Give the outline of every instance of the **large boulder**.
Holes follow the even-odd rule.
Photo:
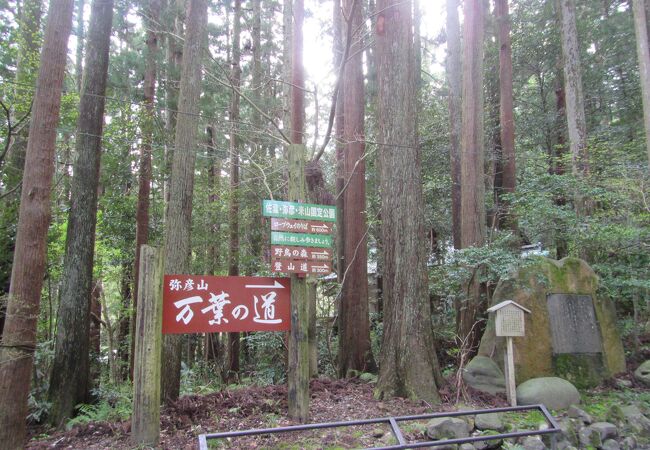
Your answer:
[[[544,404],[547,408],[555,410],[561,409],[565,409],[572,405],[580,404],[580,395],[576,387],[568,381],[555,377],[543,377],[530,379],[518,386],[516,392],[517,403],[520,405],[525,405]]]
[[[559,261],[541,257],[499,282],[492,299],[492,305],[511,299],[532,312],[526,315],[525,336],[514,338],[514,353],[516,381],[520,383],[535,377],[557,376],[570,381],[580,388],[592,387],[615,374],[626,370],[622,342],[616,327],[616,317],[612,301],[598,290],[598,277],[585,261],[575,258],[565,258]],[[482,338],[477,358],[491,358],[499,368],[504,364],[505,338],[496,336],[494,314],[491,314]],[[487,366],[483,360],[480,366]],[[473,359],[467,367],[472,367]]]
[[[465,368],[462,375],[465,382],[473,388],[493,395],[497,393],[505,393],[505,378],[503,372],[491,358],[484,356],[475,356]]]
[[[650,387],[650,360],[648,360],[643,363],[635,370],[634,375],[635,379],[645,385]]]

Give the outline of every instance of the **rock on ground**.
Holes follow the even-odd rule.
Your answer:
[[[501,415],[497,413],[487,413],[476,415],[475,420],[475,427],[480,430],[490,430],[501,431],[505,428],[501,418]]]
[[[498,393],[505,393],[505,378],[503,373],[499,367],[491,358],[484,356],[477,356],[468,363],[463,372],[463,378],[466,383],[474,389],[494,395]]]
[[[650,387],[650,360],[647,360],[638,367],[634,373],[635,379],[646,386]]]
[[[557,377],[544,377],[540,378],[534,378],[527,381],[518,386],[516,391],[517,403],[523,405],[544,404],[547,408],[555,410],[561,409],[565,409],[572,405],[580,404],[580,395],[576,387],[568,381]]]
[[[451,417],[447,418],[435,418],[430,420],[427,425],[427,432],[426,430],[427,437],[433,440],[450,439],[468,437],[469,433],[468,425],[464,420],[456,418]]]

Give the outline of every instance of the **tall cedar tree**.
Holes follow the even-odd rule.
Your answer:
[[[170,197],[166,217],[166,226],[164,236],[165,260],[165,273],[188,273],[190,268],[192,204],[198,128],[197,119],[202,76],[202,59],[204,35],[207,24],[207,0],[190,0],[188,6],[185,41],[183,51],[178,109],[170,186]],[[180,391],[181,335],[166,335],[164,340],[162,382],[162,398],[167,402],[177,399]]]
[[[636,39],[637,54],[639,65],[639,76],[641,85],[644,119],[644,126],[646,141],[646,145],[649,167],[650,165],[650,53],[648,37],[648,29],[645,4],[646,0],[633,0],[633,8]]]
[[[165,86],[165,102],[166,114],[165,131],[168,136],[175,135],[177,116],[180,79],[180,74],[183,52],[182,39],[180,38],[184,33],[185,10],[186,0],[168,0],[162,17],[167,17],[168,21],[165,27],[166,31],[166,64],[164,77],[166,81]],[[169,201],[169,192],[170,178],[173,156],[173,146],[165,146],[165,179],[163,185],[164,198],[167,205]]]
[[[589,163],[587,143],[587,133],[581,72],[576,20],[575,0],[560,0],[561,37],[567,122],[568,126],[569,146],[572,158],[572,173],[579,178],[589,175]],[[588,214],[589,207],[587,201],[580,193],[576,193],[575,202],[576,213],[580,216]]]
[[[345,35],[352,37],[349,54],[343,74],[343,81],[345,94],[343,103],[344,129],[343,138],[345,147],[344,160],[344,174],[346,186],[344,193],[344,203],[345,207],[343,211],[345,232],[342,293],[339,309],[339,376],[346,377],[349,370],[366,371],[376,369],[372,355],[370,341],[367,271],[367,226],[366,222],[364,118],[365,106],[362,54],[363,44],[361,37],[362,23],[362,4],[360,0],[344,0],[343,16],[347,18],[346,25],[359,33],[349,32]]]
[[[497,197],[499,220],[499,227],[509,227],[514,231],[516,227],[516,221],[512,217],[506,201],[502,198],[503,194],[510,194],[515,192],[516,182],[515,139],[515,132],[513,108],[513,78],[512,51],[510,35],[510,21],[508,7],[508,0],[495,0],[495,11],[498,29],[499,55],[499,80],[500,104],[499,112],[501,151],[501,161],[499,161],[500,177],[500,184],[497,189]]]
[[[219,199],[219,194],[221,183],[221,158],[217,153],[214,136],[214,129],[211,125],[206,128],[207,140],[207,150],[209,163],[207,184],[208,188],[208,199],[209,208],[211,212],[209,216],[210,240],[207,250],[207,258],[206,273],[210,275],[216,275],[218,271],[220,255],[219,249],[220,231],[220,222],[218,216],[218,208],[216,205]],[[216,363],[220,352],[220,345],[219,332],[205,334],[204,345],[205,360]]]
[[[440,399],[436,387],[435,372],[439,370],[434,344],[427,284],[425,239],[420,149],[418,145],[414,67],[415,63],[412,28],[412,2],[400,0],[381,0],[377,2],[376,36],[378,71],[378,119],[381,143],[379,151],[383,256],[384,266],[384,329],[379,377],[377,390],[380,397],[402,396],[422,399],[430,403],[438,403]]]
[[[157,67],[156,62],[158,51],[158,34],[155,30],[158,26],[161,6],[160,0],[148,0],[145,4],[144,13],[146,28],[146,38],[143,110],[140,129],[141,137],[138,197],[136,211],[136,237],[134,270],[133,297],[131,312],[130,331],[131,339],[129,363],[130,378],[133,378],[133,357],[135,345],[135,328],[137,321],[137,307],[140,254],[141,246],[148,243],[149,227],[149,214],[152,173],[152,147],[154,127],[154,105]]]
[[[230,187],[229,224],[230,232],[229,241],[228,276],[239,276],[240,243],[239,228],[240,182],[240,139],[238,127],[240,112],[240,102],[239,89],[241,85],[241,68],[240,64],[241,54],[240,42],[241,28],[241,0],[235,0],[234,4],[231,71],[230,80],[233,88],[231,98],[229,115],[230,123]],[[240,368],[240,333],[231,331],[228,335],[228,347],[229,363],[228,378],[236,376]]]
[[[76,26],[75,35],[77,39],[75,75],[75,79],[78,93],[81,93],[82,89],[83,73],[83,61],[85,45],[85,27],[84,18],[85,0],[77,0],[76,5]]]
[[[14,100],[8,126],[5,148],[0,153],[0,168],[4,169],[2,176],[3,189],[0,195],[2,199],[0,206],[0,296],[6,295],[9,289],[15,238],[15,227],[18,217],[20,186],[23,173],[27,138],[27,128],[23,126],[29,118],[32,92],[24,88],[23,84],[32,85],[36,78],[39,63],[40,37],[40,28],[42,12],[42,0],[24,0],[19,12],[18,21],[18,45],[15,80]],[[6,305],[3,301],[0,305],[0,340],[3,332],[6,309]]]
[[[52,425],[58,426],[73,415],[75,405],[89,402],[89,356],[90,308],[93,279],[94,250],[102,135],[113,10],[113,0],[92,0],[88,40],[77,126],[76,149],[77,158],[74,165],[71,189],[71,205],[69,211],[64,265],[57,324],[56,344],[49,389],[49,399],[51,406],[49,420]]]
[[[36,339],[36,327],[39,314],[41,289],[45,273],[47,234],[51,216],[50,197],[54,167],[54,154],[67,52],[67,42],[72,26],[73,0],[51,0],[46,27],[28,140],[15,247],[5,326],[0,347],[0,442],[7,448],[21,448],[24,443],[26,428],[27,405]]]
[[[448,107],[450,123],[450,147],[451,183],[452,235],[454,248],[461,249],[460,234],[460,203],[461,199],[460,168],[460,146],[461,124],[461,47],[460,26],[458,14],[459,0],[447,0],[447,17],[446,21],[447,41],[447,62],[446,66],[447,80],[449,88]]]
[[[250,88],[252,102],[257,105],[262,105],[263,88],[262,79],[263,74],[261,33],[262,19],[261,0],[251,0],[252,16],[252,72]],[[263,243],[269,239],[263,239],[264,220],[260,208],[253,208],[251,220],[252,226],[249,231],[251,246],[252,261],[248,265],[248,275],[255,275],[259,270],[265,252]],[[265,158],[264,149],[260,135],[253,135],[251,141],[251,160],[256,168],[263,167]],[[260,130],[264,127],[261,114],[258,110],[253,108],[251,112],[251,123],[254,130]],[[258,204],[261,199],[260,193],[251,191],[250,195],[254,204]],[[264,176],[264,172],[255,173],[254,177],[258,179]]]
[[[345,146],[343,142],[344,122],[343,103],[345,88],[345,83],[340,83],[337,95],[337,104],[335,120],[335,148],[336,170],[336,205],[338,213],[336,225],[336,252],[337,258],[336,263],[338,279],[339,283],[343,281],[345,261],[344,256],[345,234],[343,213],[344,209],[344,196],[343,192],[345,184],[344,162]],[[335,67],[340,67],[343,56],[343,18],[342,13],[341,0],[333,0],[333,41],[334,63]]]
[[[483,245],[485,240],[484,167],[483,118],[483,55],[484,13],[483,0],[466,0],[464,4],[463,49],[462,70],[462,88],[461,159],[461,248]],[[457,334],[466,348],[472,350],[478,347],[480,332],[475,325],[485,307],[481,301],[479,268],[475,268],[464,285],[465,298],[461,300],[457,313]]]

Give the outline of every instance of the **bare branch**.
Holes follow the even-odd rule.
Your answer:
[[[270,122],[286,143],[290,145],[291,142],[276,122],[257,105],[241,91],[241,89],[236,88],[232,83],[224,81],[207,71],[206,70],[206,74],[219,84],[223,85],[222,86],[230,88],[249,104],[263,117]],[[216,62],[215,58],[208,52],[211,59]]]
[[[6,197],[7,197],[19,189],[22,185],[22,181],[18,183],[18,184],[8,191],[4,192],[5,193],[0,194],[0,200]]]

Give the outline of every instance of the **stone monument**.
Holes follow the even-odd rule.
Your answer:
[[[617,373],[625,371],[625,361],[622,343],[616,327],[616,316],[612,301],[598,291],[598,277],[585,261],[575,258],[565,258],[559,261],[541,257],[517,272],[499,282],[492,299],[493,306],[509,298],[532,312],[526,318],[526,336],[514,338],[514,356],[516,379],[520,383],[532,378],[556,376],[567,380],[580,388],[593,387]],[[478,357],[489,358],[501,367],[505,348],[505,339],[496,337],[494,318],[490,317],[479,348]],[[471,362],[464,377],[471,386],[473,378]]]

